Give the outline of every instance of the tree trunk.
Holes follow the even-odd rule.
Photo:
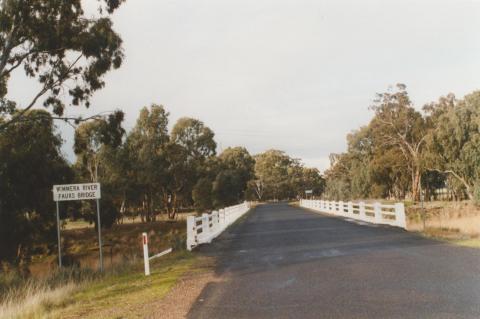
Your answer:
[[[419,188],[421,179],[421,175],[420,168],[417,166],[413,168],[412,175],[412,200],[415,201],[419,201],[420,199],[420,195]]]

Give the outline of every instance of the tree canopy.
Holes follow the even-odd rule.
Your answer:
[[[424,106],[422,112],[416,109],[410,100],[405,85],[397,85],[395,89],[378,95],[373,106],[374,116],[368,125],[350,133],[347,137],[348,150],[342,154],[331,154],[331,167],[326,173],[327,185],[326,192],[328,197],[339,199],[378,198],[393,198],[397,199],[410,198],[418,201],[421,195],[427,198],[434,198],[436,189],[448,189],[454,198],[468,198],[473,199],[480,177],[479,169],[480,165],[480,92],[474,92],[459,100],[450,94]]]
[[[104,75],[109,71],[120,67],[124,58],[121,38],[114,30],[110,16],[121,4],[123,0],[106,0],[98,1],[98,13],[96,17],[86,16],[84,9],[84,2],[80,0],[63,1],[49,0],[26,1],[22,0],[1,0],[0,7],[0,116],[3,120],[0,124],[0,134],[9,125],[22,119],[32,119],[24,115],[32,108],[37,107],[40,102],[56,116],[63,118],[66,105],[89,105],[92,94],[105,86]],[[9,80],[14,72],[22,69],[26,76],[36,80],[40,84],[40,88],[26,105],[21,105],[8,98]],[[71,118],[75,121],[80,121],[80,118]],[[69,97],[66,102],[65,96]]]

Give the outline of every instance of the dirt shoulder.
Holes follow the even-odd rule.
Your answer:
[[[169,319],[186,318],[191,308],[204,288],[211,282],[217,282],[220,280],[215,274],[213,270],[213,260],[202,257],[202,260],[197,264],[200,267],[188,273],[180,279],[170,292],[163,298],[145,306],[150,310],[145,318],[154,319],[158,318]]]

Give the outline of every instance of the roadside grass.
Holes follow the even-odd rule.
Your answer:
[[[192,271],[197,259],[195,255],[186,251],[178,251],[162,257],[151,262],[151,276],[145,277],[142,263],[126,264],[101,274],[83,270],[75,275],[55,275],[56,283],[46,280],[30,279],[22,285],[18,285],[17,289],[12,289],[4,293],[0,301],[0,319],[12,318],[16,319],[35,318],[143,318],[150,310],[147,305],[164,297],[180,277],[188,271]],[[67,269],[62,272],[75,272]]]
[[[65,268],[61,270],[55,270],[48,276],[41,278],[26,278],[16,273],[3,273],[0,277],[0,318],[43,318],[44,311],[45,309],[62,301],[68,295],[74,291],[82,284],[101,278],[100,274],[88,269],[69,268]]]
[[[474,248],[480,248],[480,237],[476,236],[472,236],[461,233],[459,229],[443,228],[427,228],[426,230],[417,232],[421,235],[425,237],[430,238],[441,241],[451,244],[459,246]]]
[[[64,299],[62,303],[50,308],[47,313],[49,318],[142,318],[149,313],[148,304],[164,297],[182,275],[193,268],[196,258],[192,253],[181,251],[162,257],[151,265],[151,275],[146,277],[143,272],[143,265],[137,265],[133,269],[121,274],[107,277],[102,280],[93,282],[86,285],[71,295]]]
[[[462,240],[452,241],[453,244],[466,247],[475,248],[480,248],[480,239],[478,238],[474,238],[476,239],[470,239]]]

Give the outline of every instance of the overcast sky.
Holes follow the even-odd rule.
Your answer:
[[[215,131],[219,151],[229,146],[243,145],[253,154],[272,148],[280,149],[322,170],[328,168],[328,153],[344,151],[346,133],[368,123],[372,115],[368,108],[376,92],[382,92],[395,83],[405,83],[415,104],[419,109],[422,105],[450,92],[460,97],[480,87],[480,1],[453,0],[449,1],[395,1],[215,0],[128,0],[114,15],[115,27],[124,40],[126,59],[121,69],[109,73],[106,78],[107,86],[93,97],[92,110],[76,109],[68,113],[86,115],[120,108],[126,112],[126,129],[132,129],[140,108],[155,103],[164,105],[171,114],[171,125],[180,117],[187,116],[198,118]],[[10,96],[25,104],[34,94],[35,84],[17,75],[10,83]],[[72,143],[74,130],[61,124],[60,129],[65,140],[64,152],[73,162]]]

